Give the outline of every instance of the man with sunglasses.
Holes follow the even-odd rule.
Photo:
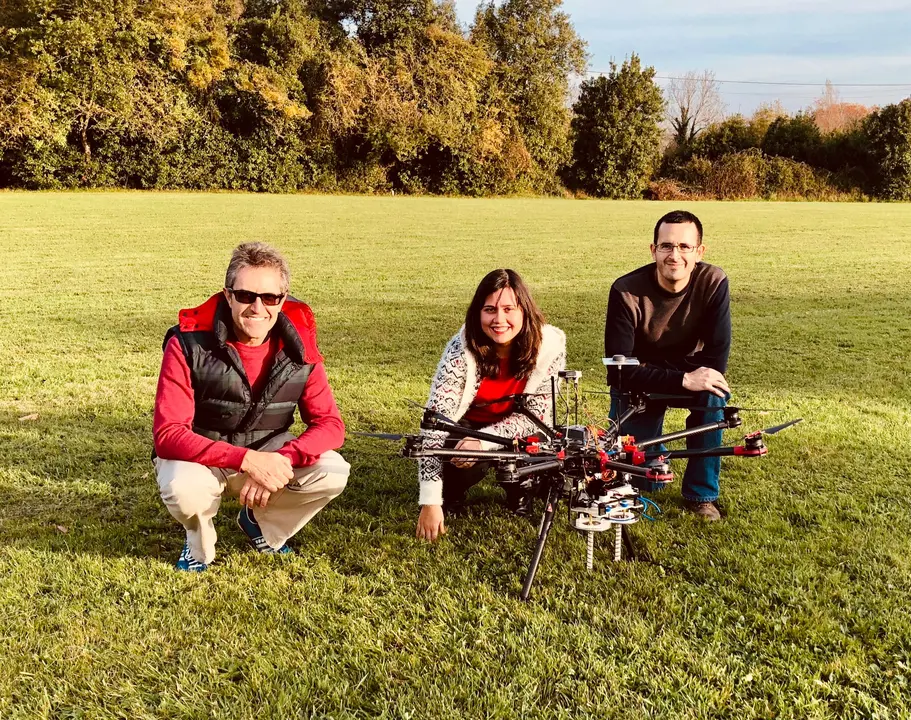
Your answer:
[[[684,399],[668,403],[684,407],[706,407],[712,410],[691,410],[686,422],[687,428],[718,421],[730,392],[725,376],[731,341],[730,302],[728,280],[722,269],[702,261],[706,247],[702,244],[703,230],[700,220],[690,212],[679,210],[668,213],[655,224],[651,254],[654,261],[616,280],[610,290],[605,329],[605,357],[620,355],[638,358],[639,367],[608,367],[608,381],[611,386],[611,417],[616,418],[625,406],[618,390],[679,395]],[[683,505],[702,519],[720,520],[718,507],[720,458],[695,458],[688,460],[682,484]],[[667,404],[651,401],[645,413],[634,415],[621,430],[640,439],[661,436]],[[687,448],[707,448],[721,446],[721,430],[687,438]]]
[[[186,530],[186,542],[176,565],[179,570],[199,572],[207,569],[215,556],[216,533],[213,522],[224,492],[238,497],[242,507],[236,521],[256,551],[269,554],[292,552],[285,543],[345,487],[350,467],[335,450],[343,444],[344,428],[316,342],[316,324],[309,306],[289,297],[290,273],[285,258],[265,243],[244,243],[235,249],[226,273],[225,288],[198,307],[180,311],[178,324],[167,333],[156,397],[153,429],[157,475],[162,501]],[[299,437],[289,433],[297,407],[307,428]]]

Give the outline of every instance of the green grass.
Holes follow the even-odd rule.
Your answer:
[[[230,249],[242,240],[265,239],[285,251],[293,267],[292,291],[314,307],[330,377],[350,430],[414,430],[418,419],[403,399],[423,400],[442,347],[457,327],[480,276],[498,266],[511,266],[526,276],[550,321],[568,332],[570,368],[584,370],[583,386],[598,390],[605,300],[613,278],[647,261],[651,226],[669,204],[549,200],[478,200],[128,193],[0,194],[0,357],[0,718],[574,717],[911,718],[911,517],[907,486],[911,464],[911,261],[911,205],[692,203],[706,225],[707,260],[725,267],[732,284],[734,338],[729,378],[739,404],[786,409],[780,414],[747,417],[745,431],[802,415],[806,422],[769,440],[770,456],[758,461],[724,460],[722,482],[725,522],[706,526],[681,513],[678,486],[656,496],[664,515],[632,530],[651,560],[613,566],[602,542],[593,574],[584,572],[584,543],[560,520],[551,537],[530,604],[517,599],[536,528],[502,509],[497,488],[482,487],[467,518],[454,521],[443,541],[432,547],[413,539],[417,493],[414,463],[395,456],[395,446],[353,437],[343,451],[354,467],[348,490],[296,538],[294,558],[255,557],[233,524],[237,503],[227,500],[218,519],[220,556],[208,574],[188,577],[170,569],[182,545],[181,531],[160,503],[149,460],[151,415],[163,334],[181,307],[193,306],[221,286]],[[588,396],[586,412],[595,420],[606,414],[603,397]]]

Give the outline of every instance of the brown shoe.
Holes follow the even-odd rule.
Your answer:
[[[716,505],[712,502],[683,501],[685,509],[704,520],[709,521],[717,521],[721,519],[721,515]]]

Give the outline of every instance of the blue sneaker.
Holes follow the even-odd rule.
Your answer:
[[[237,524],[247,536],[252,546],[257,552],[267,554],[289,554],[293,553],[292,549],[285,543],[281,548],[276,549],[270,546],[263,537],[262,531],[252,512],[247,506],[243,506],[240,511],[237,517]]]
[[[175,566],[178,571],[187,572],[203,572],[208,569],[208,565],[194,559],[190,552],[188,544],[186,542],[180,556]]]

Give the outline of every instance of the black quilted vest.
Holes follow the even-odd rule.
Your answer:
[[[272,330],[283,340],[283,347],[277,352],[259,396],[254,396],[239,355],[226,341],[232,336],[233,323],[227,302],[223,300],[218,304],[213,330],[182,332],[177,325],[166,333],[164,345],[176,334],[188,364],[195,400],[193,431],[210,439],[225,441],[236,446],[256,448],[263,446],[270,439],[287,431],[294,422],[294,411],[314,365],[305,363],[303,342],[293,324],[284,313],[280,313]]]

